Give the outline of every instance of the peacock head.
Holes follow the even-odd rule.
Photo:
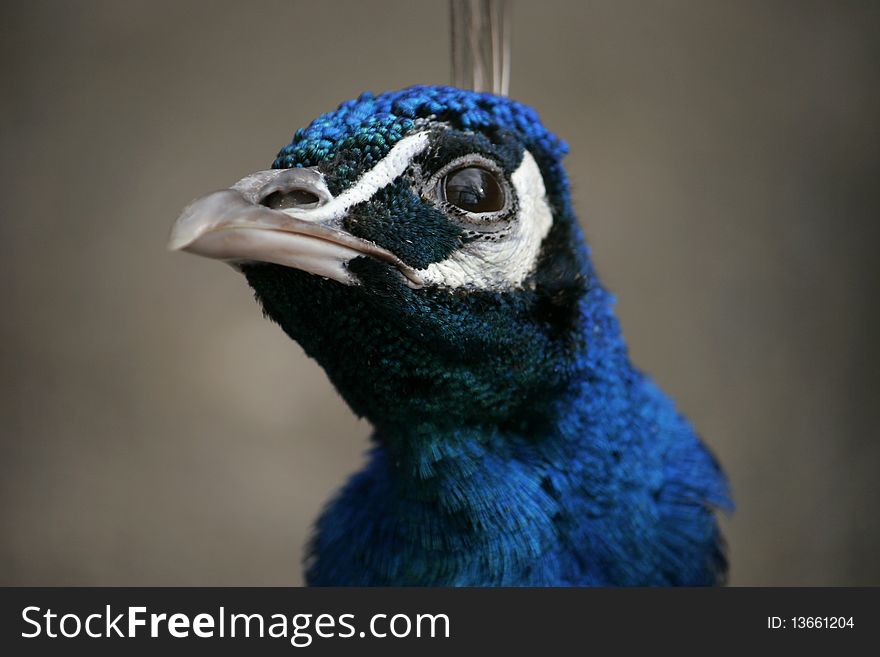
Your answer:
[[[379,95],[364,94],[315,120],[280,151],[270,170],[253,173],[229,188],[203,197],[186,208],[172,230],[170,247],[229,262],[244,274],[267,315],[317,360],[354,411],[381,426],[422,426],[527,423],[542,413],[569,378],[584,334],[581,308],[594,279],[587,251],[571,207],[566,175],[561,162],[567,146],[543,127],[533,109],[503,97],[451,88],[419,86]]]

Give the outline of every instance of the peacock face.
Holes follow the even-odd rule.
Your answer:
[[[507,412],[512,395],[520,397],[559,366],[548,364],[548,351],[556,353],[572,334],[587,275],[583,246],[568,207],[567,186],[559,161],[565,147],[541,127],[531,110],[506,99],[448,88],[416,88],[376,97],[362,97],[315,121],[280,152],[273,169],[249,175],[230,188],[199,199],[185,210],[172,231],[171,247],[230,262],[244,273],[268,315],[315,357],[356,411],[368,416],[387,415],[391,402],[406,407],[399,397],[414,399],[420,413],[450,408],[449,394],[459,397],[459,407]]]
[[[540,166],[513,131],[476,132],[461,130],[443,122],[418,123],[370,167],[359,146],[339,150],[334,158],[314,166],[262,171],[246,177],[229,189],[202,198],[186,209],[174,229],[172,247],[234,263],[265,262],[292,267],[348,285],[365,284],[349,267],[353,259],[370,256],[396,269],[408,287],[505,291],[519,288],[535,270],[543,242],[554,221]],[[353,170],[357,177],[346,185]]]

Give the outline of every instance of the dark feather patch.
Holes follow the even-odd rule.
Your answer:
[[[400,179],[378,191],[372,198],[352,208],[344,221],[344,228],[352,234],[375,243],[391,251],[407,264],[418,269],[423,269],[433,262],[442,261],[461,245],[462,229],[451,222],[447,216],[435,206],[421,199],[412,189],[411,183],[404,179]]]

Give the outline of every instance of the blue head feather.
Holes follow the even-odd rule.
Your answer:
[[[333,195],[350,187],[406,136],[432,125],[443,129],[418,166],[429,171],[468,149],[488,153],[508,175],[529,152],[539,166],[553,220],[533,272],[511,289],[428,286],[418,290],[406,285],[392,266],[364,256],[348,265],[361,284],[349,286],[278,265],[249,265],[243,269],[268,315],[317,359],[353,410],[375,424],[374,445],[366,468],[352,478],[320,518],[307,565],[307,580],[316,585],[703,585],[721,582],[727,569],[713,507],[730,507],[725,480],[715,461],[667,396],[631,365],[609,295],[599,283],[575,217],[562,161],[567,145],[544,128],[534,110],[506,98],[445,87],[416,87],[379,95],[364,94],[315,120],[280,151],[273,168],[314,167],[322,172]],[[413,190],[413,179],[404,177],[352,211],[345,229],[393,251],[407,264],[421,270],[448,257],[470,239],[461,227]]]

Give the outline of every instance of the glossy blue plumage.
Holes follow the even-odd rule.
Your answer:
[[[319,361],[352,409],[375,425],[374,444],[365,470],[354,476],[320,517],[307,566],[307,582],[316,585],[708,585],[722,582],[727,567],[713,509],[730,506],[725,480],[715,461],[669,399],[629,361],[611,298],[598,281],[572,209],[562,159],[567,147],[543,127],[534,111],[508,99],[443,87],[417,87],[377,96],[366,94],[317,119],[278,154],[274,167],[311,166],[323,171],[334,194],[346,188],[412,131],[434,122],[515,167],[527,149],[540,167],[554,219],[535,272],[517,289],[411,289],[388,264],[360,257],[349,265],[361,285],[349,286],[274,264],[243,268],[268,315]],[[461,233],[402,183],[353,211],[347,228],[393,250],[416,268],[441,259],[461,244]],[[437,142],[437,158],[453,142]]]

